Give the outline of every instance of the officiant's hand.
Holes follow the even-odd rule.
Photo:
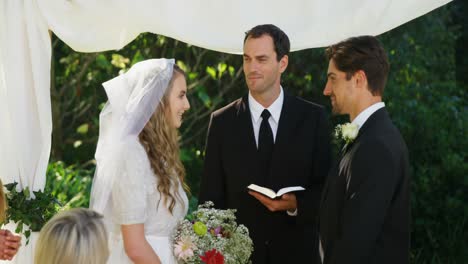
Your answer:
[[[5,260],[12,260],[12,259],[16,254],[18,250],[21,245],[21,237],[16,235],[15,235],[8,230],[2,230],[4,229],[0,230],[0,259]]]
[[[297,207],[297,202],[295,194],[291,193],[288,193],[283,195],[278,199],[271,199],[268,197],[256,192],[251,191],[247,192],[258,200],[266,207],[271,211],[273,212],[280,211],[295,211]]]

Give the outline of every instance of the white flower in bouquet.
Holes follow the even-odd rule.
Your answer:
[[[210,263],[220,264],[243,263],[250,263],[249,259],[253,249],[253,243],[249,236],[248,229],[243,225],[236,224],[235,210],[231,209],[224,210],[214,209],[212,202],[206,202],[184,220],[180,222],[173,238],[174,246],[174,253],[179,263],[193,264]]]

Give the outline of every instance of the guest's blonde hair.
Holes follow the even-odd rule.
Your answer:
[[[8,207],[7,206],[6,197],[4,191],[4,187],[2,182],[0,178],[0,223],[3,223],[6,219],[6,211]]]
[[[106,230],[101,215],[92,210],[83,208],[77,208],[66,211],[63,211],[54,216],[41,230],[37,243],[35,251],[35,264],[99,264],[106,263],[109,253]]]

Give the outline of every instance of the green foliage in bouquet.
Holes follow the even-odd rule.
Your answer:
[[[23,234],[26,238],[26,244],[28,244],[31,232],[40,231],[43,225],[59,211],[61,207],[57,200],[49,192],[35,191],[32,192],[35,198],[32,199],[31,192],[28,187],[18,192],[16,187],[18,183],[16,182],[4,185],[7,190],[6,196],[8,203],[8,207],[6,211],[6,222],[11,221],[15,222],[17,225],[15,232]]]
[[[213,209],[213,202],[206,202],[197,209],[178,225],[173,239],[174,245],[174,254],[180,263],[194,264],[209,263],[220,263],[233,264],[237,263],[241,264],[250,263],[249,259],[253,249],[253,244],[247,228],[243,225],[236,224],[235,209],[229,209],[225,210]]]

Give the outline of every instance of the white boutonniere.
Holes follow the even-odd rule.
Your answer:
[[[335,134],[336,138],[341,139],[345,141],[347,145],[354,141],[354,140],[357,136],[359,131],[359,128],[357,124],[351,123],[347,122],[349,123],[341,124],[337,125],[335,129]]]

